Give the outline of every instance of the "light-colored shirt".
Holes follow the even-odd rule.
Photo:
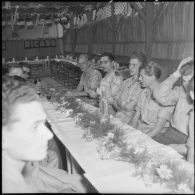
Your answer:
[[[138,129],[146,133],[148,132],[157,125],[159,118],[167,119],[164,127],[168,127],[169,126],[169,122],[171,118],[171,116],[173,112],[174,107],[173,106],[169,107],[163,107],[154,100],[156,99],[153,99],[151,92],[148,88],[145,88],[141,93],[138,99],[138,102],[136,107],[136,111],[140,111],[141,114],[140,119],[138,122]],[[158,87],[157,85],[156,87]]]
[[[113,70],[113,71],[105,75],[103,79],[102,79],[100,83],[100,87],[99,88],[98,87],[96,92],[100,95],[100,98],[102,98],[103,93],[106,99],[107,99],[109,103],[114,100],[116,100],[118,93],[122,84],[122,79],[120,75],[118,74]],[[109,104],[109,114],[110,114],[114,115],[115,113],[114,109],[113,109],[111,104]]]
[[[187,143],[186,143],[188,147],[194,149],[194,109],[190,111],[189,114],[189,121],[188,130],[189,130],[188,134],[189,134],[188,138]]]
[[[171,126],[175,128],[186,135],[188,135],[188,126],[189,116],[188,114],[189,110],[193,108],[193,105],[189,103],[187,95],[185,91],[184,90],[183,86],[178,86],[173,88],[173,86],[178,79],[178,78],[173,75],[172,75],[169,77],[164,81],[163,81],[157,89],[155,89],[154,96],[157,100],[159,102],[163,105],[174,105],[175,107],[175,109],[173,115],[171,119]]]
[[[20,170],[18,169],[18,165],[17,161],[13,160],[4,152],[3,151],[2,158],[2,192],[5,193],[31,193],[36,192],[35,190],[26,183],[25,179],[22,174]]]
[[[109,99],[116,99],[117,96],[119,91],[122,84],[122,79],[120,75],[119,75],[114,71],[111,72],[105,75],[103,79],[102,79],[100,83],[100,87],[97,89],[97,93],[101,96],[102,96],[104,90],[106,98]]]
[[[143,89],[141,89],[141,86],[137,79],[135,79],[132,77],[128,79],[127,79],[123,82],[119,92],[117,96],[117,101],[120,106],[123,104],[127,105],[131,103],[133,100],[137,105],[137,101],[140,94]],[[135,113],[135,107],[134,109],[130,111],[123,110],[119,111],[122,112],[126,115],[130,117],[131,116]]]
[[[100,82],[102,79],[101,73],[97,70],[93,68],[89,68],[87,75],[85,72],[82,73],[80,81],[78,86],[79,88],[82,87],[84,91],[89,90],[97,91],[96,90],[98,86],[99,86]]]

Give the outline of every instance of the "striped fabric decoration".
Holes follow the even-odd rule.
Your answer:
[[[116,2],[114,5],[115,9],[114,7],[114,14],[116,15],[123,14],[124,10],[127,5],[127,3],[125,2]]]
[[[106,18],[111,17],[111,5],[110,4],[104,7],[104,17],[102,18]]]

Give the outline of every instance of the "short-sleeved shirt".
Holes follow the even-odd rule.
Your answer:
[[[21,174],[20,169],[20,164],[16,161],[10,158],[6,152],[4,151],[3,150],[2,159],[2,192],[5,193],[34,193],[38,192],[37,189],[34,188],[26,183],[24,176]]]
[[[105,75],[103,79],[102,79],[100,83],[100,87],[97,89],[97,93],[101,96],[102,96],[104,90],[106,98],[111,98],[116,99],[117,96],[119,91],[122,84],[122,80],[121,76],[114,71],[113,71],[111,72],[110,73]]]
[[[133,79],[132,77],[130,78],[125,80],[122,85],[120,90],[117,96],[117,101],[119,105],[125,104],[126,105],[133,101],[137,104],[137,101],[140,94],[143,89],[141,89],[141,86],[137,79]],[[135,109],[131,111],[122,111],[125,115],[130,116],[135,113]]]
[[[138,102],[136,108],[136,110],[139,110],[141,114],[140,121],[139,119],[138,125],[138,129],[146,133],[148,132],[157,125],[158,121],[159,118],[163,118],[167,120],[165,127],[167,127],[169,126],[169,122],[171,118],[174,108],[173,106],[165,107],[161,106],[152,96],[151,91],[148,89],[144,89],[141,93],[139,97]]]
[[[105,96],[108,100],[108,102],[114,100],[116,100],[116,98],[122,84],[122,79],[120,75],[117,72],[113,71],[108,74],[106,74],[102,80],[101,79],[100,86],[97,90],[97,94],[99,94],[101,99],[103,92]],[[115,113],[115,112],[110,104],[109,107],[109,113],[114,115]]]
[[[89,90],[97,91],[96,90],[98,86],[99,86],[100,82],[102,79],[101,73],[97,70],[93,68],[89,68],[89,74],[86,74],[84,71],[83,74],[82,73],[81,78],[79,84],[79,85],[83,87],[84,91]]]

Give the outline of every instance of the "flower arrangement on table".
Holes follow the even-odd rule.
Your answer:
[[[124,136],[125,136],[122,130],[113,126],[110,122],[110,120],[101,120],[101,116],[97,113],[92,114],[83,109],[81,102],[77,101],[73,98],[66,98],[65,103],[61,104],[66,110],[74,110],[69,117],[77,117],[77,124],[85,129],[89,129],[94,138],[99,139],[99,144],[97,148],[101,159],[112,159],[129,162],[134,168],[132,169],[130,174],[132,174],[143,179],[147,185],[156,183],[160,183],[162,186],[166,186],[170,193],[193,193],[194,187],[194,180],[193,173],[188,172],[188,171],[180,166],[180,162],[176,160],[158,161],[154,160],[149,152],[147,147],[144,143],[138,146],[131,144],[125,142]]]
[[[131,170],[135,176],[137,176],[143,179],[146,185],[149,185],[155,183],[159,183],[167,188],[170,193],[193,193],[194,188],[194,184],[193,173],[191,173],[185,169],[181,167],[181,161],[173,160],[169,160],[160,162],[154,161],[151,155],[148,151],[147,146],[143,144],[138,147],[132,144],[128,144],[124,142],[124,135],[122,130],[116,128],[108,133],[103,139],[98,148],[98,151],[100,154],[101,159],[112,159],[129,162],[134,166],[134,170]]]

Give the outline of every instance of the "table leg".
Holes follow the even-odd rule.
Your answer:
[[[72,164],[71,160],[71,156],[67,149],[65,149],[66,155],[66,156],[67,170],[68,174],[71,174],[71,162]]]
[[[77,168],[76,162],[75,161],[71,155],[71,173],[73,174],[78,173]]]

